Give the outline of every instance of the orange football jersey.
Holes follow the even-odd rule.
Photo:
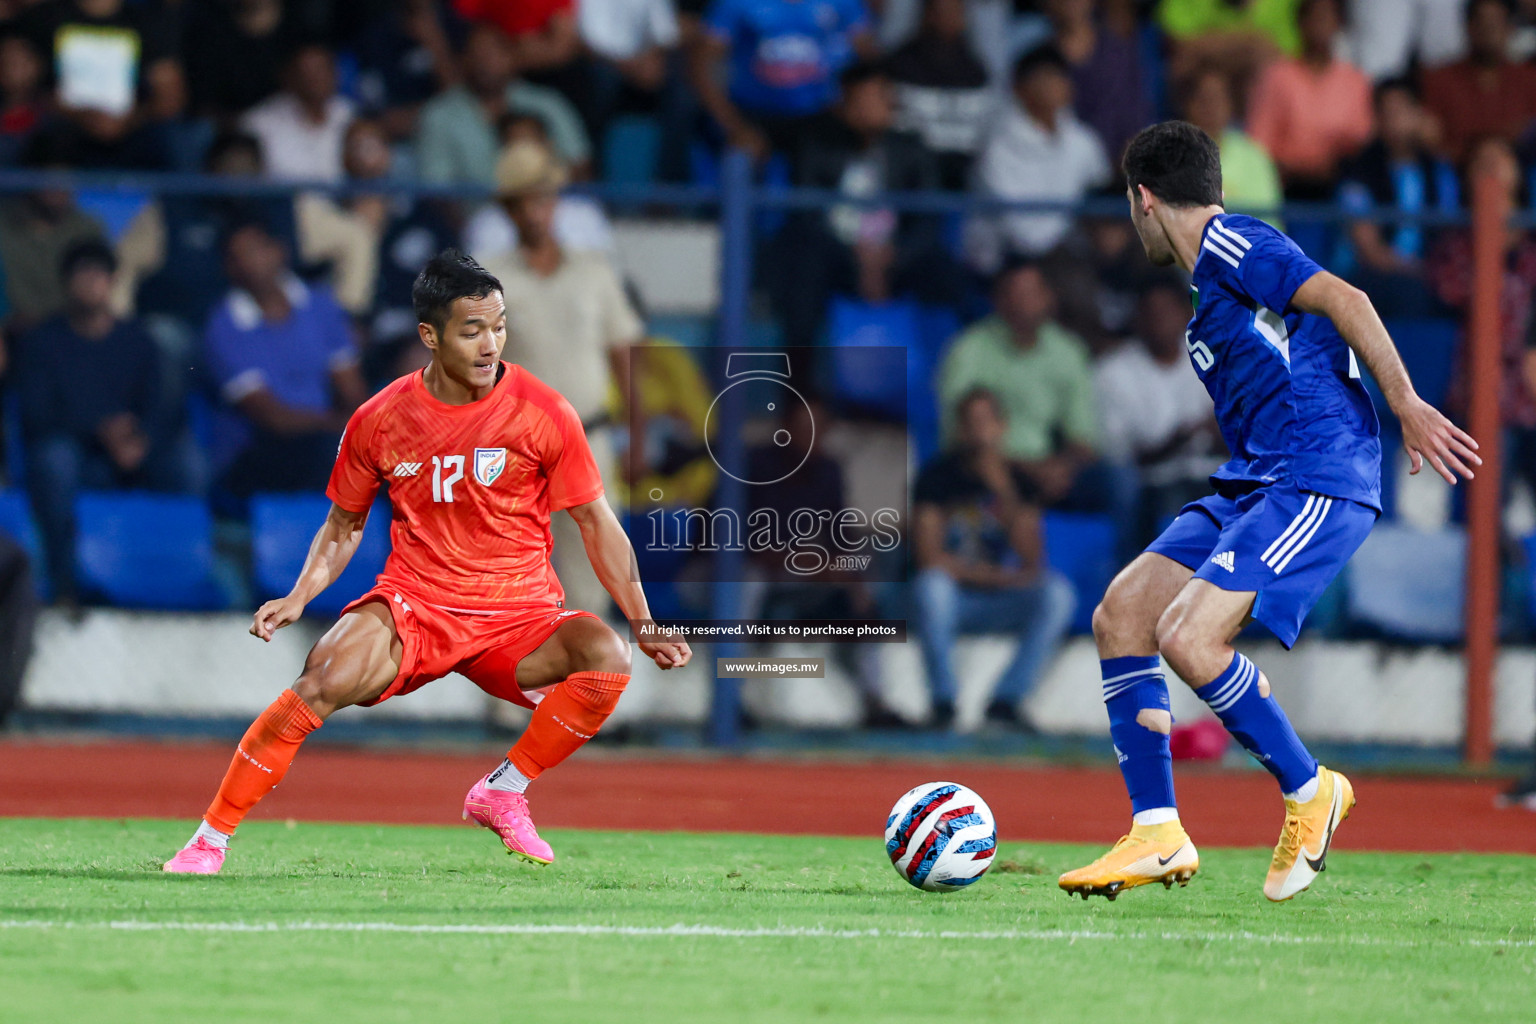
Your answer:
[[[551,513],[603,496],[602,480],[578,416],[559,393],[516,364],[505,363],[501,378],[485,398],[462,406],[447,405],[429,394],[421,370],[395,381],[355,411],[346,429],[326,494],[338,507],[357,513],[369,508],[384,483],[393,509],[391,532],[392,551],[380,579],[441,608],[488,613],[515,604],[563,602],[564,592],[549,562]]]

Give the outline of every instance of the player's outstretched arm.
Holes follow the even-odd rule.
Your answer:
[[[587,555],[599,580],[633,627],[650,621],[649,610],[638,575],[638,567],[630,541],[605,498],[599,497],[593,501],[567,509],[580,528]],[[652,641],[643,639],[638,642],[642,652],[663,669],[684,666],[691,658],[691,649],[685,641],[671,639]]]
[[[1404,365],[1386,329],[1365,293],[1327,271],[1320,271],[1304,282],[1292,297],[1292,305],[1305,312],[1328,317],[1349,346],[1370,371],[1401,424],[1404,446],[1411,458],[1411,473],[1419,473],[1425,460],[1449,483],[1455,485],[1458,475],[1472,480],[1474,467],[1482,464],[1476,441],[1417,395]]]
[[[353,513],[333,504],[324,523],[314,537],[299,576],[288,596],[264,603],[256,612],[249,632],[264,641],[270,641],[275,631],[299,619],[307,604],[341,574],[359,545],[369,512]]]

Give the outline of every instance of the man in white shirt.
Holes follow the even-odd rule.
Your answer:
[[[980,194],[1019,201],[1077,202],[1092,190],[1110,183],[1112,170],[1101,141],[1073,112],[1073,87],[1066,61],[1053,45],[1043,45],[1022,56],[1015,67],[1013,83],[1014,101],[999,115],[976,166],[976,189]],[[1071,228],[1073,219],[1066,213],[1010,213],[977,217],[968,227],[967,248],[972,263],[983,272],[994,271],[1007,251],[1036,256],[1057,247]]]
[[[1094,373],[1094,386],[1100,418],[1099,437],[1101,452],[1109,462],[1139,471],[1142,485],[1139,531],[1149,540],[1184,504],[1208,493],[1208,476],[1220,466],[1222,446],[1209,394],[1189,363],[1183,335],[1191,311],[1187,287],[1178,276],[1160,276],[1149,282],[1140,295],[1135,322],[1141,337],[1129,339],[1097,361]]]
[[[555,237],[553,223],[560,190],[569,179],[565,168],[546,146],[527,140],[505,147],[497,162],[498,194],[517,230],[517,249],[489,256],[483,265],[502,282],[507,314],[505,358],[524,367],[566,397],[584,424],[595,459],[611,494],[615,454],[609,430],[611,388],[616,384],[627,394],[628,348],[642,340],[644,327],[625,296],[617,273],[603,253],[566,250]],[[591,568],[574,519],[557,516],[552,525],[554,541],[553,561],[572,607],[599,609],[609,606],[606,594]]]
[[[261,142],[268,177],[281,180],[335,182],[344,177],[343,156],[345,137],[356,111],[351,101],[337,94],[337,73],[332,52],[317,43],[300,47],[289,60],[284,73],[283,89],[245,113],[241,125]]]
[[[681,96],[684,83],[671,65],[681,34],[673,0],[581,0],[578,9],[578,25],[587,62],[583,73],[584,93],[578,100],[595,134],[601,135],[614,117],[624,113],[659,114],[663,127],[670,130],[660,157],[664,162],[673,148],[687,143],[677,135],[692,126],[678,123],[680,118],[691,122],[692,101]]]

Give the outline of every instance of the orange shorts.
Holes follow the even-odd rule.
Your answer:
[[[583,616],[597,618],[593,613],[543,603],[512,606],[505,611],[480,613],[450,610],[421,601],[395,585],[381,584],[343,608],[342,615],[374,600],[388,605],[403,646],[400,674],[382,694],[361,706],[374,706],[396,695],[407,694],[456,670],[490,695],[532,709],[542,694],[525,691],[517,684],[516,671],[520,661],[539,647],[564,621]]]

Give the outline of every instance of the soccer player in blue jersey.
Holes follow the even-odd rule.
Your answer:
[[[1371,372],[1400,422],[1413,473],[1426,461],[1451,484],[1480,464],[1476,442],[1417,395],[1387,332],[1366,295],[1318,266],[1284,234],[1255,218],[1224,212],[1218,147],[1203,131],[1183,121],[1149,126],[1132,141],[1123,159],[1132,219],[1150,261],[1160,266],[1175,264],[1191,274],[1194,314],[1185,337],[1191,363],[1211,394],[1231,459],[1211,477],[1215,494],[1187,506],[1157,540],[1114,579],[1092,618],[1112,736],[1134,811],[1133,828],[1106,855],[1058,880],[1067,892],[1107,895],[1152,882],[1185,884],[1198,868],[1198,852],[1178,820],[1171,769],[1169,696],[1158,655],[1209,705],[1232,735],[1277,779],[1285,801],[1285,822],[1263,889],[1269,900],[1285,901],[1308,887],[1321,870],[1334,832],[1356,802],[1349,780],[1313,759],[1272,695],[1267,678],[1231,643],[1244,624],[1256,619],[1290,648],[1307,613],[1367,535],[1378,516],[1381,454],[1376,413],[1360,378],[1360,364]]]

